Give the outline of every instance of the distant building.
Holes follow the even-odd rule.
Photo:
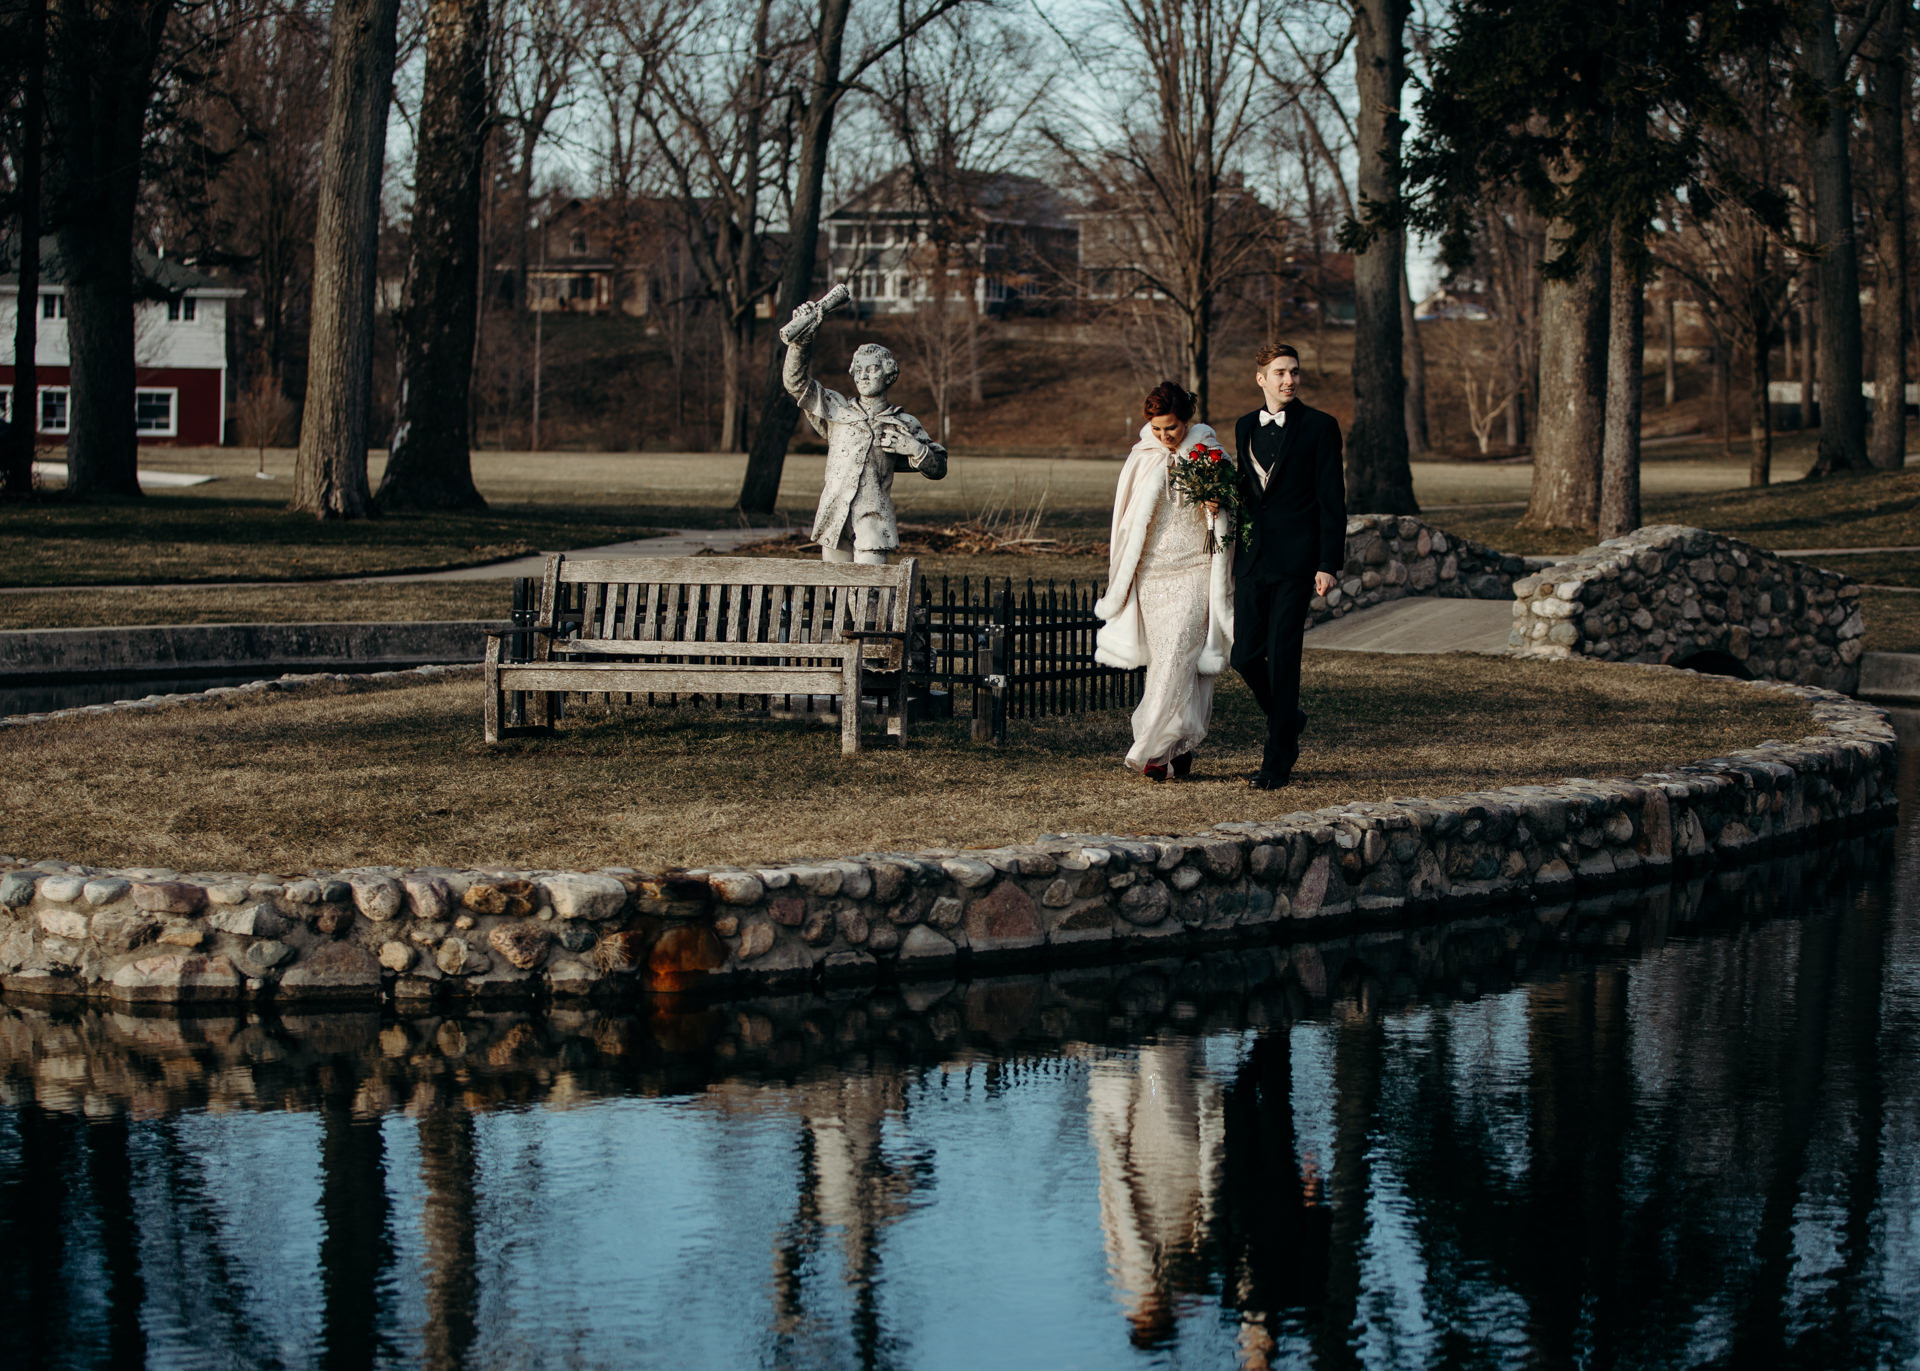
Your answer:
[[[219,445],[224,439],[227,386],[227,302],[243,298],[245,291],[220,284],[213,276],[181,262],[142,251],[134,262],[146,296],[135,303],[135,422],[142,445]],[[38,300],[29,304],[37,313],[35,433],[45,439],[63,438],[73,425],[65,272],[54,238],[43,239]],[[0,336],[6,362],[0,369],[0,415],[12,422],[13,346],[20,291],[16,252],[7,244],[0,282]]]
[[[1420,321],[1450,319],[1457,319],[1473,321],[1491,321],[1494,316],[1484,291],[1474,286],[1457,286],[1441,286],[1418,303],[1415,308],[1415,318]]]
[[[850,282],[862,314],[910,314],[926,307],[939,294],[962,301],[970,296],[980,313],[1040,312],[1071,296],[1079,236],[1056,189],[1035,177],[1009,173],[958,172],[930,196],[917,184],[912,168],[901,166],[858,192],[822,220],[829,279]],[[947,289],[935,291],[944,245]]]

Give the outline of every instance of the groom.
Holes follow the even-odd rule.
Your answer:
[[[1295,399],[1301,365],[1294,347],[1283,344],[1262,346],[1257,355],[1256,378],[1266,405],[1240,418],[1235,429],[1242,514],[1252,536],[1235,551],[1235,630],[1231,664],[1247,682],[1269,723],[1261,767],[1249,781],[1253,789],[1274,790],[1288,785],[1307,717],[1299,708],[1303,636],[1311,597],[1330,592],[1344,563],[1346,518],[1340,430],[1336,419]]]

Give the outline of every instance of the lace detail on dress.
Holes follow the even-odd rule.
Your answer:
[[[1195,668],[1207,637],[1210,564],[1204,511],[1181,504],[1173,491],[1162,485],[1135,576],[1148,659],[1142,698],[1132,717],[1135,742],[1126,759],[1134,767],[1163,762],[1197,748],[1206,735],[1214,678],[1198,676]]]

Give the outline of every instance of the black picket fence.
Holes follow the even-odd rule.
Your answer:
[[[1029,579],[1022,591],[1006,578],[997,587],[988,579],[961,578],[958,588],[945,576],[937,588],[930,582],[921,583],[921,616],[927,638],[927,676],[933,688],[943,688],[955,699],[971,690],[975,740],[1005,741],[1007,719],[1030,719],[1133,706],[1139,699],[1145,672],[1107,667],[1094,662],[1094,640],[1101,622],[1092,609],[1101,587],[1070,582],[1063,588],[1050,581],[1042,588]]]
[[[1022,590],[1011,581],[942,577],[937,585],[922,580],[909,661],[929,700],[939,702],[943,712],[970,696],[974,740],[1004,742],[1008,720],[1067,715],[1136,705],[1143,687],[1144,671],[1110,668],[1094,662],[1095,638],[1101,622],[1093,611],[1101,586],[1027,582]],[[516,629],[530,629],[538,614],[539,584],[537,578],[515,578],[511,618]],[[526,660],[530,654],[531,634],[509,633],[504,654],[507,660]],[[829,706],[826,702],[783,696],[786,711],[806,714]],[[648,696],[650,702],[673,703],[673,696]],[[524,702],[510,698],[509,713],[516,713]]]

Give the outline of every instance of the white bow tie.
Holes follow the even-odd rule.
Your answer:
[[[1262,427],[1269,425],[1284,426],[1286,419],[1286,415],[1284,410],[1277,413],[1264,408],[1259,413],[1259,422]]]

